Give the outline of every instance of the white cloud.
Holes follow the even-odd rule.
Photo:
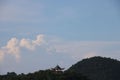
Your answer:
[[[19,43],[17,38],[11,38],[13,39],[9,40],[6,46],[2,47],[2,50],[5,50],[2,52],[14,55],[17,60],[19,60],[20,56],[19,54],[20,52]]]
[[[1,62],[4,58],[4,55],[7,54],[13,55],[16,59],[17,61],[21,58],[20,57],[21,48],[27,48],[29,50],[33,50],[38,46],[39,46],[44,42],[45,42],[43,38],[45,36],[43,35],[40,34],[40,36],[39,34],[35,40],[23,39],[19,40],[16,38],[12,38],[8,41],[6,46],[0,48],[0,60]]]
[[[20,53],[23,49],[21,48],[24,48],[28,50],[32,50],[33,51],[37,49],[35,48],[44,48],[43,50],[48,53],[57,54],[61,54],[61,53],[66,55],[71,56],[71,59],[79,60],[80,59],[88,57],[96,56],[100,56],[115,57],[115,58],[119,56],[120,48],[120,42],[118,41],[119,42],[109,41],[65,41],[62,39],[61,39],[54,37],[46,36],[45,38],[45,35],[41,34],[39,35],[37,35],[35,40],[34,40],[23,38],[19,40],[16,38],[12,38],[8,41],[6,46],[2,47],[1,46],[0,53],[0,61],[2,61],[3,60],[5,55],[8,54],[12,55],[17,59],[15,60],[19,60],[21,56]]]
[[[37,36],[36,40],[23,39],[20,41],[20,46],[23,47],[24,47],[30,50],[34,50],[36,46],[40,46],[42,42],[43,44],[44,42],[44,38],[43,40],[44,36],[45,35],[41,35],[41,34]]]
[[[36,39],[35,41],[34,39],[33,43],[32,41],[33,45],[38,45],[39,46],[43,41],[44,43],[44,38],[43,40],[44,36],[45,35],[38,35]]]
[[[20,46],[23,47],[28,48],[26,49],[34,50],[35,48],[35,47],[30,40],[24,39],[23,38],[20,42]]]

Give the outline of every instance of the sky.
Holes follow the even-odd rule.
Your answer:
[[[8,72],[24,73],[35,72],[33,71],[48,69],[54,67],[58,65],[67,69],[72,65],[81,60],[84,58],[88,58],[94,56],[101,56],[114,58],[120,60],[120,36],[119,38],[120,32],[120,1],[118,0],[0,0],[0,74],[5,74]]]

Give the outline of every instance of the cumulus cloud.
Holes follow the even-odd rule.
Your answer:
[[[44,38],[43,40],[44,36],[45,35],[38,35],[36,39],[37,40],[32,41],[33,46],[34,45],[36,45],[40,46],[43,41],[44,43]]]
[[[44,39],[44,35],[38,35],[36,39],[36,40],[23,39],[20,41],[20,46],[26,48],[30,50],[34,50],[36,46],[40,46],[42,42],[43,44],[44,40],[43,37]]]
[[[34,46],[30,40],[26,39],[22,39],[20,42],[20,46],[23,47],[28,48],[26,49],[34,50],[35,47]]]
[[[116,42],[110,41],[64,41],[63,39],[59,39],[55,37],[53,37],[47,36],[47,38],[43,38],[46,36],[42,34],[36,36],[36,39],[32,40],[31,39],[21,38],[23,39],[12,38],[8,41],[6,45],[0,48],[0,61],[2,61],[3,60],[5,55],[7,54],[12,55],[17,59],[15,60],[19,60],[21,56],[20,54],[22,51],[24,47],[25,49],[33,51],[37,49],[35,48],[44,48],[43,50],[49,54],[49,53],[56,54],[63,54],[67,55],[71,57],[71,59],[77,60],[88,57],[97,56],[104,56],[117,58],[119,54],[120,50],[119,51],[120,47],[120,42],[118,41],[119,42],[114,41]]]
[[[17,38],[11,38],[7,43],[7,45],[3,47],[2,46],[0,50],[1,56],[0,54],[1,58],[0,56],[1,60],[3,59],[5,54],[8,53],[6,54],[10,54],[14,56],[15,56],[16,60],[19,60],[20,56],[19,54],[20,52],[19,43]]]
[[[4,55],[7,54],[13,55],[16,59],[17,60],[21,59],[20,58],[20,56],[21,48],[25,48],[29,50],[33,50],[38,46],[39,46],[44,42],[45,42],[43,38],[45,36],[43,35],[40,34],[40,36],[39,34],[35,40],[26,39],[24,38],[20,40],[19,40],[16,38],[12,38],[7,42],[6,46],[0,48],[0,60],[1,62],[4,58]]]
[[[7,44],[4,48],[8,50],[6,50],[7,52],[8,53],[15,55],[15,56],[18,60],[20,51],[19,47],[19,43],[17,38],[11,38],[13,39],[9,40]]]

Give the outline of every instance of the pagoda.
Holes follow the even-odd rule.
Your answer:
[[[52,71],[58,72],[62,72],[64,69],[65,68],[61,68],[58,64],[55,68],[51,68]]]

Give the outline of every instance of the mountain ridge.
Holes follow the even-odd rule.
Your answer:
[[[74,71],[82,74],[88,77],[89,79],[94,80],[120,80],[120,61],[119,61],[115,59],[108,58],[99,56],[94,56],[96,57],[87,58],[82,60],[71,66],[68,70],[69,71]]]
[[[22,73],[21,74],[17,74],[14,72],[9,72],[5,75],[0,75],[0,80],[120,80],[120,61],[116,60],[118,59],[106,58],[108,57],[94,56],[96,57],[92,57],[84,59],[83,59],[70,67],[70,68],[64,71],[62,71],[62,68],[57,68],[57,70],[55,69],[40,70],[35,72],[26,74]]]

